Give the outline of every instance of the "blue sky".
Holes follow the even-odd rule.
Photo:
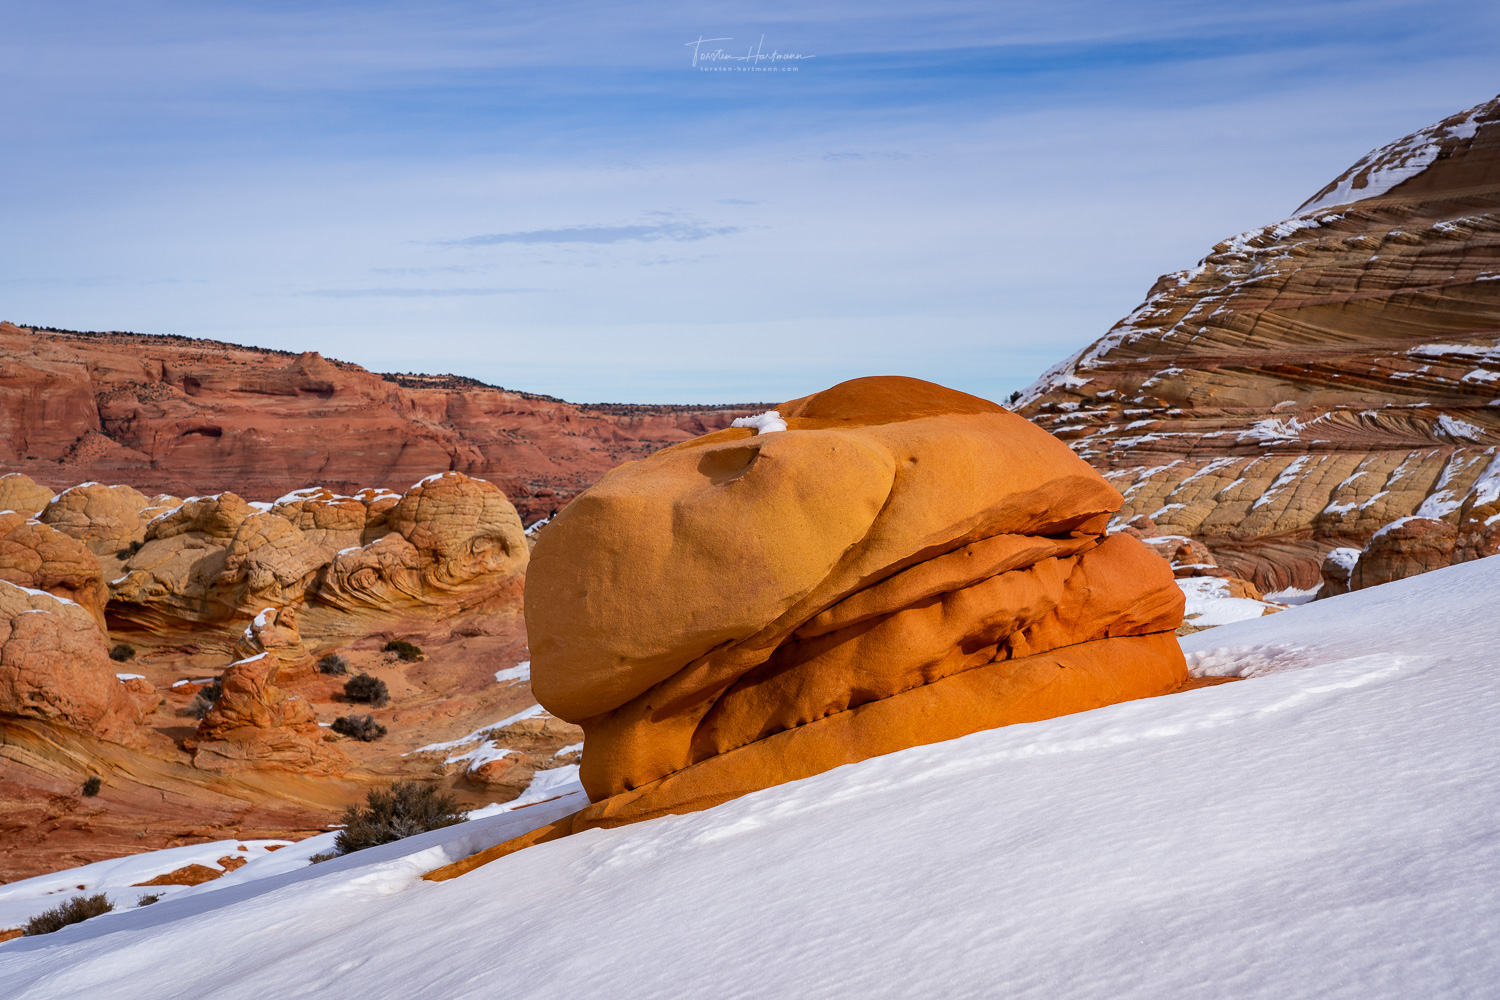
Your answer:
[[[1499,93],[1500,7],[1472,2],[1143,2],[681,3],[86,2],[10,0],[0,6],[0,126],[8,140],[0,171],[0,318],[61,327],[187,334],[327,354],[383,371],[453,372],[580,401],[709,402],[788,399],[857,375],[901,372],[1000,398],[1101,333],[1138,303],[1158,274],[1192,265],[1220,238],[1282,217],[1368,149]],[[727,38],[698,48],[807,56],[751,72],[732,59],[691,64],[693,40]]]

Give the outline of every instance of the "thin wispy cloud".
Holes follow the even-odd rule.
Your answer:
[[[591,244],[602,245],[632,242],[654,242],[658,241],[689,242],[742,232],[744,227],[730,226],[709,226],[680,222],[658,224],[613,226],[595,225],[486,234],[451,240],[439,241],[439,245],[454,246],[487,246],[509,244],[533,245],[548,244]]]
[[[1269,0],[1249,6],[1185,0],[1057,0],[1049,5],[942,0],[687,3],[656,0],[630,5],[432,0],[424,5],[314,0],[195,4],[172,0],[25,1],[7,6],[0,41],[0,129],[28,154],[7,162],[0,207],[9,238],[0,249],[0,312],[60,327],[185,333],[329,354],[395,371],[442,364],[483,379],[573,398],[653,402],[792,398],[852,375],[899,371],[1002,398],[1133,310],[1157,275],[1191,264],[1224,236],[1282,217],[1366,151],[1495,94],[1500,4],[1453,0],[1434,18],[1430,0]],[[701,36],[813,55],[795,72],[700,72],[686,43]],[[193,276],[206,284],[152,285],[161,275]],[[430,336],[410,336],[418,312]],[[746,365],[747,343],[768,360]]]
[[[473,273],[485,269],[480,267],[460,265],[448,265],[444,266],[416,267],[381,267],[371,268],[371,273],[392,276],[413,276],[452,273]]]
[[[836,151],[823,154],[822,159],[829,162],[879,160],[905,160],[910,158],[908,154],[897,151],[876,151],[868,152],[846,151]]]
[[[446,298],[522,294],[543,291],[538,288],[510,288],[488,287],[464,288],[420,288],[377,287],[367,288],[338,289],[334,288],[306,290],[295,294],[306,297],[349,299],[360,298]]]

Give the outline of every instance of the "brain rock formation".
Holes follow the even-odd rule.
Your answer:
[[[82,542],[98,556],[113,555],[135,543],[143,542],[147,524],[157,515],[181,503],[179,498],[164,496],[148,498],[129,486],[111,486],[92,482],[68,488],[50,500],[37,519]]]
[[[0,511],[12,511],[30,515],[38,514],[53,498],[52,490],[38,484],[28,476],[18,473],[0,474]]]
[[[136,742],[139,738],[138,724],[159,699],[152,695],[149,702],[136,698],[116,676],[115,666],[107,655],[104,637],[93,616],[83,607],[45,592],[0,582],[0,721],[5,717],[37,719],[118,742]]]
[[[544,707],[587,733],[581,778],[594,804],[564,823],[568,831],[705,808],[735,796],[869,757],[1007,724],[1037,720],[1171,691],[1187,673],[1173,631],[1182,621],[1183,599],[1166,562],[1133,537],[1103,535],[1121,498],[1099,475],[1054,438],[992,403],[915,379],[870,377],[781,406],[787,431],[726,428],[607,473],[540,533],[527,579],[526,610],[534,691]]]
[[[81,606],[94,620],[99,631],[103,633],[105,626],[104,611],[108,598],[100,563],[83,543],[20,512],[0,511],[0,579],[19,586],[47,592]]]
[[[488,482],[451,472],[428,477],[402,495],[371,489],[350,497],[319,488],[302,489],[271,504],[251,504],[232,493],[190,498],[153,519],[144,530],[143,546],[124,563],[123,576],[112,583],[111,614],[144,627],[161,628],[244,619],[269,607],[322,606],[346,613],[381,613],[437,606],[454,607],[484,599],[523,571],[530,555],[518,514],[501,491]]]
[[[1049,372],[1019,400],[1018,410],[1058,436],[1104,473],[1126,498],[1118,520],[1143,534],[1180,536],[1203,543],[1213,556],[1205,563],[1270,590],[1324,586],[1326,595],[1497,552],[1500,541],[1500,387],[1500,101],[1499,97],[1369,153],[1285,220],[1222,241],[1195,268],[1162,277],[1143,304],[1099,341]],[[1341,555],[1321,573],[1331,552],[1375,546],[1363,571]]]

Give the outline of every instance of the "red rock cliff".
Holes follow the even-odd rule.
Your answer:
[[[309,352],[300,356],[203,340],[123,334],[82,334],[35,330],[0,322],[0,472],[21,471],[48,485],[68,485],[90,479],[180,496],[232,490],[249,499],[267,500],[314,483],[347,492],[372,485],[402,491],[433,471],[456,471],[493,481],[512,498],[527,523],[549,513],[614,465],[722,426],[754,407],[582,406],[448,376],[383,376]]]

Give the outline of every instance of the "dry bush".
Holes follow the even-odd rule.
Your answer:
[[[341,854],[396,841],[417,834],[462,822],[468,815],[450,795],[443,793],[435,786],[409,782],[397,782],[385,790],[373,790],[368,793],[366,807],[350,806],[343,816],[344,828],[336,839],[336,847]]]
[[[389,700],[388,688],[384,681],[364,673],[362,673],[348,680],[344,687],[345,698],[351,702],[368,703],[377,708],[386,705]]]
[[[102,892],[91,896],[77,896],[54,908],[32,917],[24,927],[24,935],[31,936],[53,932],[71,924],[77,923],[113,910],[113,905]]]

